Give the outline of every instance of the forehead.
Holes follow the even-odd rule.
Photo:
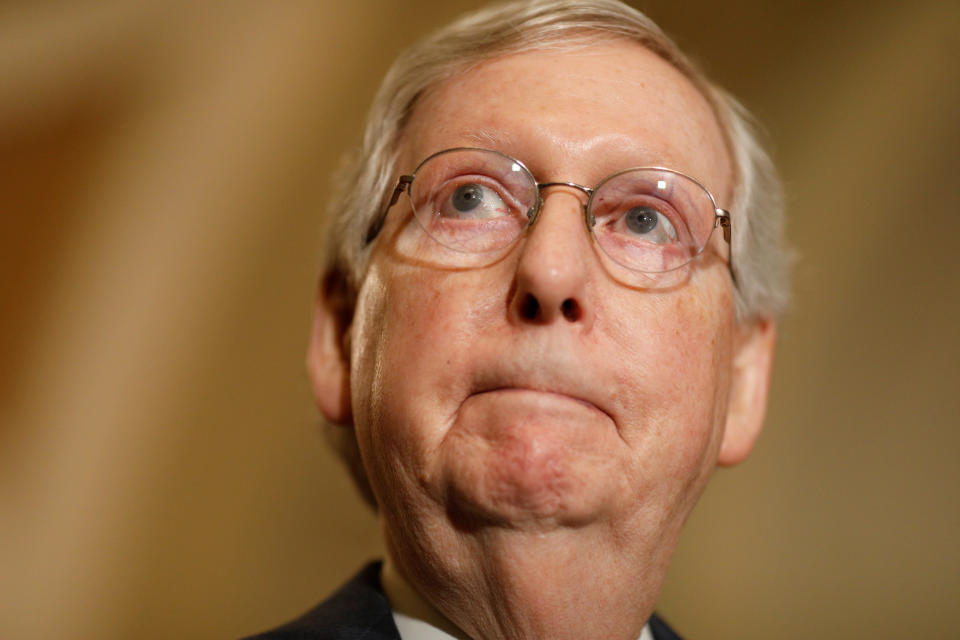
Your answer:
[[[632,41],[608,40],[558,50],[553,49],[501,56],[484,62],[427,90],[419,99],[401,139],[401,170],[408,171],[430,153],[456,146],[478,146],[497,149],[524,161],[540,181],[561,180],[592,184],[614,171],[631,166],[666,166],[697,177],[725,204],[732,186],[732,170],[724,138],[710,104],[688,78],[656,54]]]

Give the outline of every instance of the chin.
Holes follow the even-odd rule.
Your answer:
[[[466,526],[493,526],[516,527],[561,525],[576,526],[597,518],[608,503],[605,497],[616,493],[615,479],[621,477],[617,463],[622,454],[616,428],[609,416],[590,404],[561,394],[512,388],[474,394],[462,403],[440,449],[440,463],[437,488],[451,519]]]
[[[445,470],[442,481],[447,513],[454,524],[462,528],[493,527],[548,529],[552,527],[573,527],[585,525],[601,517],[608,502],[603,496],[605,487],[601,470],[590,469],[590,460],[577,460],[570,450],[560,450],[552,446],[543,446],[527,440],[465,456],[457,454]]]

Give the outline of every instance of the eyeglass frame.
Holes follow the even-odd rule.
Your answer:
[[[521,161],[500,151],[478,147],[453,147],[435,152],[429,155],[420,162],[411,174],[402,174],[399,178],[387,205],[369,229],[365,241],[368,246],[373,241],[382,229],[390,209],[396,204],[404,190],[409,194],[414,180],[422,167],[433,158],[446,153],[458,151],[481,151],[499,155],[519,165],[533,180],[538,199],[527,213],[528,223],[525,229],[531,228],[537,221],[544,202],[540,194],[543,188],[561,186],[572,188],[580,191],[588,196],[587,202],[582,205],[584,221],[588,232],[592,238],[596,237],[593,231],[596,221],[590,212],[594,193],[610,180],[629,172],[643,170],[665,171],[691,181],[705,192],[713,206],[715,215],[713,224],[704,244],[686,263],[675,268],[681,268],[691,262],[706,249],[713,231],[719,226],[723,229],[723,237],[731,249],[728,265],[731,275],[735,279],[732,257],[732,222],[730,212],[717,206],[715,198],[710,190],[697,179],[681,171],[659,166],[642,166],[626,168],[604,177],[595,187],[591,188],[573,182],[555,181],[540,183],[529,168]],[[644,271],[627,267],[639,273],[658,273]]]

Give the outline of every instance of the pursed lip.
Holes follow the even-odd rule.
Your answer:
[[[618,396],[617,376],[608,361],[597,356],[594,352],[584,353],[582,344],[567,332],[544,331],[524,335],[522,339],[509,339],[493,344],[480,345],[471,358],[470,370],[464,386],[460,387],[461,403],[473,396],[496,392],[533,392],[562,396],[565,401],[572,400],[593,410],[612,422],[618,431],[621,408]]]
[[[552,390],[520,385],[518,386],[508,385],[494,387],[489,389],[477,391],[472,395],[480,395],[499,392],[516,392],[520,393],[525,392],[541,394],[560,398],[573,401],[592,409],[607,413],[590,401],[572,394]]]
[[[599,412],[608,418],[613,419],[606,402],[600,399],[600,394],[592,391],[582,380],[574,380],[562,375],[546,376],[542,375],[522,376],[493,374],[481,377],[469,395],[474,396],[498,392],[509,393],[522,393],[527,392],[555,396],[566,401],[573,401],[589,409]]]

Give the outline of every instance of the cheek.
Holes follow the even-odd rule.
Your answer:
[[[352,399],[358,439],[365,459],[390,459],[393,467],[403,467],[406,477],[418,478],[430,463],[464,395],[463,389],[469,378],[461,373],[469,369],[471,352],[490,320],[489,313],[495,305],[503,306],[498,295],[471,279],[472,272],[456,274],[373,263],[358,298],[351,378]]]
[[[640,331],[633,331],[633,339],[625,344],[623,352],[632,347],[638,356],[623,374],[626,389],[635,389],[621,435],[631,450],[630,461],[623,471],[619,512],[631,514],[620,523],[624,530],[656,532],[658,548],[672,550],[684,522],[704,489],[715,465],[723,430],[729,379],[732,308],[727,284],[719,281],[704,289],[689,287],[682,292],[645,299]],[[619,327],[618,333],[628,333],[627,328]]]
[[[653,294],[643,300],[643,308],[613,330],[623,346],[620,352],[633,355],[619,373],[617,384],[621,389],[634,390],[629,401],[625,401],[624,439],[637,453],[634,471],[636,482],[652,491],[687,491],[686,483],[693,477],[695,485],[712,469],[722,435],[728,393],[732,326],[732,301],[728,285],[719,279],[699,278],[683,290],[660,296]]]

